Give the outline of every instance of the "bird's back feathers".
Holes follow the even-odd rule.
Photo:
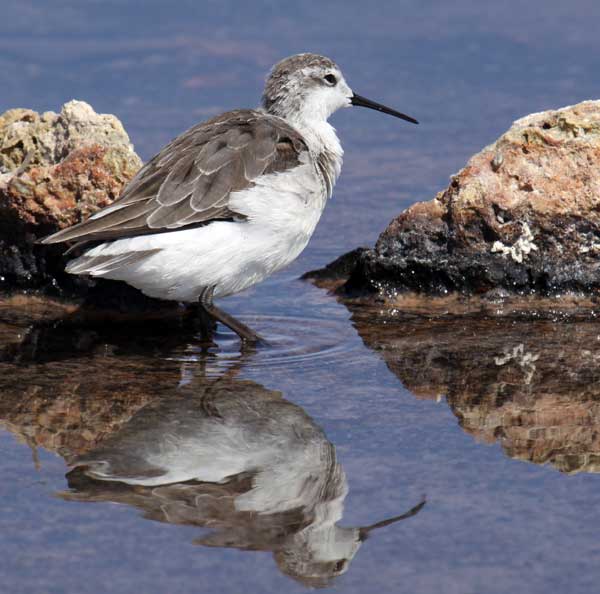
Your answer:
[[[301,154],[308,151],[302,136],[282,119],[255,110],[237,110],[226,113],[193,127],[175,139],[141,169],[126,187],[118,200],[86,221],[58,232],[44,239],[42,243],[105,241],[202,225],[214,220],[242,219],[243,215],[230,209],[230,193],[252,187],[255,180],[262,175],[290,170],[300,164]]]

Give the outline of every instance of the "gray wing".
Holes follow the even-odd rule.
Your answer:
[[[115,239],[178,229],[192,225],[205,224],[213,220],[239,218],[244,216],[230,209],[229,198],[231,193],[251,187],[255,179],[264,174],[286,171],[300,164],[301,153],[308,151],[301,135],[279,118],[251,110],[239,110],[226,113],[193,127],[175,139],[141,169],[124,189],[119,199],[87,220],[43,239],[41,243],[55,243],[75,240],[81,242]]]

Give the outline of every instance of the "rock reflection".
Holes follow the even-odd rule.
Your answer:
[[[171,349],[166,333],[151,335],[129,328],[90,326],[76,326],[58,317],[55,321],[34,321],[25,325],[14,322],[0,324],[0,424],[33,449],[40,447],[59,454],[66,459],[87,451],[123,425],[140,409],[160,397],[162,391],[172,388],[180,378],[180,364],[174,361],[154,359],[151,365],[143,352],[153,353],[158,344]]]
[[[388,367],[417,398],[438,400],[444,396],[463,430],[486,443],[498,442],[509,457],[539,464],[550,464],[564,473],[600,472],[600,324],[593,322],[516,321],[467,317],[428,319],[419,316],[385,319],[366,310],[356,309],[353,318],[358,331],[366,344],[381,353]]]
[[[147,519],[174,524],[197,526],[205,531],[195,542],[199,545],[271,552],[280,571],[309,587],[324,587],[344,572],[371,531],[417,514],[424,502],[401,515],[364,527],[340,527],[348,488],[346,476],[325,433],[302,408],[284,399],[281,393],[237,377],[246,360],[241,356],[238,366],[224,371],[220,377],[207,377],[202,368],[210,355],[195,362],[168,361],[163,350],[161,360],[149,355],[162,337],[137,337],[135,349],[130,335],[122,340],[105,330],[79,328],[57,324],[35,325],[6,342],[0,358],[1,386],[4,392],[0,407],[0,424],[35,449],[40,446],[60,454],[71,468],[67,476],[69,489],[60,495],[66,500],[92,502],[105,501],[123,503],[139,509]]]

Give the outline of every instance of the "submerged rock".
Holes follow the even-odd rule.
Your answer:
[[[83,220],[118,197],[123,185],[133,177],[142,164],[120,122],[115,116],[98,114],[85,102],[71,101],[63,106],[60,113],[47,112],[42,114],[26,109],[14,109],[0,115],[0,289],[61,287],[70,289],[87,285],[87,281],[64,274],[63,246],[39,246],[34,243],[44,236]]]
[[[449,187],[429,202],[416,203],[395,218],[380,236],[374,248],[357,252],[351,272],[331,268],[325,276],[344,284],[340,292],[362,295],[375,293],[384,298],[392,298],[400,292],[413,291],[430,294],[462,293],[481,294],[489,292],[554,295],[569,291],[596,295],[600,289],[600,101],[587,101],[571,107],[530,115],[515,122],[511,128],[495,142],[470,159],[465,168],[452,177]]]

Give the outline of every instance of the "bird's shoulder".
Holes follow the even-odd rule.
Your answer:
[[[308,153],[308,147],[301,134],[281,118],[256,110],[244,109],[226,112],[194,126],[174,139],[147,163],[125,187],[116,201],[84,222],[59,232],[45,239],[45,244],[66,241],[98,241],[173,230],[218,220],[241,218],[240,214],[230,209],[229,198],[231,193],[249,188],[262,175],[285,172],[302,164],[304,153]]]
[[[136,177],[145,178],[149,174],[165,168],[170,170],[173,165],[181,159],[184,153],[196,153],[195,162],[200,167],[205,166],[204,171],[210,173],[216,164],[212,158],[217,153],[223,153],[223,156],[230,157],[235,153],[248,160],[253,159],[267,161],[273,167],[282,167],[287,159],[291,159],[308,150],[306,143],[301,134],[283,119],[257,110],[239,109],[226,112],[193,126],[168,144],[144,167],[140,171]],[[134,179],[130,185],[130,191],[135,189]]]

